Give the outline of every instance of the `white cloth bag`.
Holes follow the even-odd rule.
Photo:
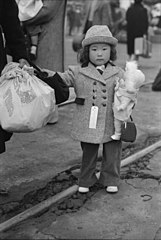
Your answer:
[[[31,132],[39,129],[44,126],[49,122],[53,115],[55,111],[55,95],[54,90],[45,83],[33,75],[31,75],[26,71],[22,69],[18,68],[17,63],[9,63],[4,69],[0,78],[0,124],[4,130],[12,132]]]

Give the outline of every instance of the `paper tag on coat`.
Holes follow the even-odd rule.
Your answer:
[[[92,106],[91,108],[90,119],[89,124],[89,128],[96,129],[98,114],[98,107],[96,106]]]

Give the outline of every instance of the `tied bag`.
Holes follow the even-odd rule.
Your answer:
[[[2,76],[0,78],[0,124],[3,129],[9,132],[31,132],[39,129],[47,124],[53,114],[55,110],[55,97],[54,90],[34,75],[33,76],[33,72],[30,72],[31,68],[26,66],[22,70],[17,63],[12,62],[7,64],[2,72]]]

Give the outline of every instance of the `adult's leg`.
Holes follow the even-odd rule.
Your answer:
[[[81,171],[79,181],[79,186],[84,187],[89,187],[93,185],[97,180],[97,178],[95,174],[96,165],[98,153],[99,144],[93,144],[89,143],[81,142],[82,152],[83,150],[82,160]]]
[[[120,173],[121,151],[122,153],[122,142],[120,141],[109,141],[111,142],[104,143],[103,146],[103,157],[100,176],[99,182],[105,186],[117,186],[119,185]]]
[[[134,37],[127,35],[127,51],[129,58],[129,60],[135,60],[133,59],[134,57]]]

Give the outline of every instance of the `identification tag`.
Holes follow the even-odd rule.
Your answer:
[[[89,124],[89,128],[94,129],[96,129],[98,114],[98,107],[96,106],[92,106],[91,108],[90,119]]]

